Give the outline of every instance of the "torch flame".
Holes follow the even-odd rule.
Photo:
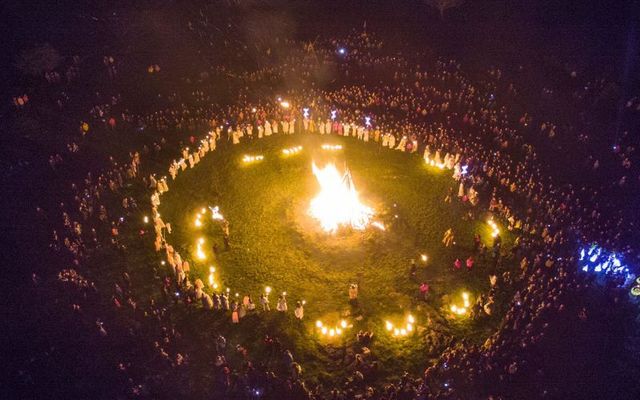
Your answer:
[[[323,168],[319,168],[312,162],[312,170],[320,186],[321,190],[315,198],[310,202],[309,214],[320,222],[323,229],[328,232],[335,233],[340,225],[346,225],[358,230],[365,229],[374,213],[373,209],[360,202],[350,174],[348,170],[342,176],[333,163],[329,163]]]

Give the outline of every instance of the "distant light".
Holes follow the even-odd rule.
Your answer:
[[[348,52],[347,51],[344,47],[340,47],[338,50],[338,52],[340,55],[344,55]]]

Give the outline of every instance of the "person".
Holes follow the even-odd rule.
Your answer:
[[[218,355],[223,355],[225,351],[227,342],[225,337],[221,335],[218,335],[216,339],[215,345],[216,347],[216,351]]]
[[[270,309],[268,297],[267,295],[263,293],[260,297],[260,303],[262,307],[263,311],[270,311]]]
[[[481,240],[480,235],[476,233],[474,236],[473,243],[473,250],[474,252],[478,252],[481,244]]]
[[[299,320],[302,320],[304,315],[304,310],[303,305],[301,301],[297,301],[296,304],[296,306],[294,312],[295,317]]]
[[[282,312],[286,312],[288,308],[286,300],[286,296],[283,294],[278,297],[278,301],[276,307],[277,311]]]
[[[444,234],[442,241],[442,243],[446,246],[444,247],[449,247],[454,244],[454,234],[452,228],[449,228]]]
[[[230,310],[229,297],[228,293],[222,293],[221,298],[221,306],[224,311],[226,311]]]
[[[415,279],[417,275],[417,266],[415,260],[416,259],[411,259],[410,270],[410,278]]]
[[[450,203],[452,202],[453,188],[454,187],[449,187],[447,194],[444,199],[445,204],[446,203]]]
[[[424,301],[427,301],[428,296],[429,292],[429,286],[426,282],[422,282],[419,287],[420,293],[421,296]]]
[[[238,324],[239,322],[239,317],[238,304],[234,301],[232,304],[232,316],[231,314],[233,324]]]
[[[245,304],[243,299],[243,302],[244,304],[248,311],[252,311],[255,310],[256,306],[252,299],[250,295],[246,295],[248,296],[245,296],[246,302]]]
[[[229,223],[227,220],[223,220],[222,224],[223,236],[224,243],[225,247],[225,250],[229,250],[230,246],[229,245],[229,235],[230,237],[229,228]]]
[[[470,270],[472,269],[474,264],[474,260],[472,256],[469,256],[466,261],[466,267],[468,271],[472,271]]]
[[[356,305],[357,304],[358,292],[358,286],[356,283],[352,283],[349,287],[348,296],[349,294],[349,300],[352,305]]]

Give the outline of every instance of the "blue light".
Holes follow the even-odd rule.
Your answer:
[[[305,108],[307,107],[303,108],[303,114],[304,118],[308,118],[309,116],[309,108]]]
[[[468,172],[468,165],[465,165],[461,166],[461,175],[466,175]]]
[[[340,47],[338,50],[338,53],[341,55],[345,55],[347,52],[345,48],[344,47]]]
[[[337,111],[336,110],[332,110],[331,113],[331,120],[335,120],[337,115]]]
[[[580,248],[579,253],[579,267],[583,272],[594,273],[599,277],[605,279],[616,278],[614,279],[623,278],[624,282],[619,286],[625,286],[634,279],[636,275],[632,270],[629,265],[625,264],[624,260],[621,254],[609,251],[595,244],[591,244],[588,248],[584,247]]]
[[[364,117],[365,121],[365,126],[370,127],[371,125],[371,117],[367,116]]]

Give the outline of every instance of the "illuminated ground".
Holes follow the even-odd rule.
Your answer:
[[[291,349],[308,379],[318,379],[329,385],[340,381],[349,371],[343,364],[343,350],[353,344],[357,330],[372,330],[377,334],[370,350],[381,362],[381,376],[398,376],[403,370],[422,371],[428,358],[438,356],[446,343],[435,344],[424,337],[434,330],[451,337],[483,341],[499,318],[477,322],[465,319],[453,320],[443,308],[443,295],[458,297],[464,289],[472,293],[487,292],[488,276],[493,269],[489,260],[477,260],[474,271],[453,271],[455,257],[465,260],[471,253],[473,233],[478,232],[490,246],[490,230],[484,219],[474,222],[463,221],[465,208],[455,201],[451,204],[443,203],[448,187],[455,186],[449,172],[425,166],[418,155],[409,155],[348,139],[295,135],[271,138],[222,149],[204,159],[198,167],[183,173],[164,196],[160,211],[164,219],[173,223],[174,231],[169,241],[193,258],[195,241],[201,236],[206,239],[207,262],[192,261],[192,274],[206,281],[209,264],[217,267],[216,277],[222,288],[230,287],[232,293],[251,293],[255,302],[266,285],[271,286],[275,293],[288,292],[289,312],[285,317],[276,313],[254,315],[233,326],[228,315],[202,311],[175,314],[175,318],[201,359],[194,362],[212,361],[214,353],[213,331],[223,332],[233,346],[240,342],[254,357],[265,351],[262,339],[265,334],[278,335],[285,348]],[[319,188],[311,172],[311,159],[321,163],[332,159],[340,169],[347,161],[363,202],[375,208],[387,227],[385,233],[373,228],[363,232],[341,232],[335,235],[324,234],[306,213],[309,202]],[[208,221],[198,232],[192,224],[198,209],[208,205],[219,205],[231,228],[231,251],[225,251],[219,225]],[[345,316],[354,326],[344,339],[331,342],[320,337],[314,325],[315,320],[332,321]],[[384,321],[388,319],[400,322],[409,311],[417,318],[418,333],[406,338],[392,338],[384,328]],[[352,309],[347,302],[348,284],[357,281],[360,286],[360,310]],[[440,243],[444,231],[451,226],[455,230],[457,246],[446,250]],[[304,325],[293,319],[293,307],[297,299],[306,299]],[[418,285],[423,279],[431,285],[432,293],[429,302],[417,301]],[[241,163],[244,154],[263,154],[263,161],[248,165]],[[331,153],[320,149],[320,145],[327,142],[343,144],[343,150]],[[297,145],[305,147],[300,154],[282,157],[281,149]],[[417,280],[410,279],[409,270],[412,257],[420,267]],[[220,254],[215,261],[211,249],[214,242]],[[428,254],[427,266],[420,262],[420,254]],[[280,357],[270,361],[266,354],[262,358],[278,365]],[[271,305],[274,310],[277,296],[271,295]],[[237,357],[232,351],[229,358]]]

